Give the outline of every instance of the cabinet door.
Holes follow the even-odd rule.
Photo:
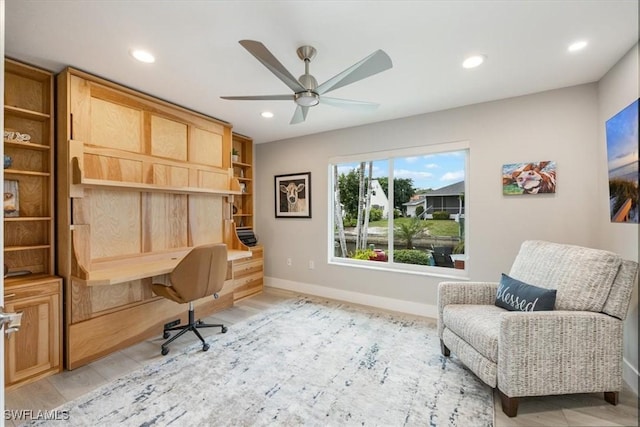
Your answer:
[[[10,312],[23,312],[20,330],[5,339],[5,384],[9,385],[52,371],[58,371],[60,364],[60,341],[59,337],[60,329],[60,297],[59,293],[20,299],[6,303],[5,311]]]

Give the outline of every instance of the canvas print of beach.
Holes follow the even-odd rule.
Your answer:
[[[639,194],[638,115],[638,99],[614,116],[606,121],[606,136],[608,163],[610,213],[612,222],[629,223],[639,223],[639,211],[638,202]]]

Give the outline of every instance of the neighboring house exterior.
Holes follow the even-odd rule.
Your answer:
[[[407,216],[412,217],[416,216],[416,210],[419,206],[423,206],[424,212],[420,217],[431,219],[434,211],[444,211],[449,212],[451,216],[455,218],[464,217],[464,197],[463,199],[465,185],[464,181],[462,181],[434,190],[429,190],[423,193],[412,196],[411,200],[403,204],[406,208],[407,212]]]
[[[388,199],[378,180],[374,179],[371,182],[372,193],[371,194],[371,206],[374,208],[383,209],[383,218],[388,219],[389,208]]]

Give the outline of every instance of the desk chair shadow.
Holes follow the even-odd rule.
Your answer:
[[[225,244],[212,244],[195,247],[183,258],[169,275],[170,285],[160,284],[152,284],[153,293],[178,303],[189,303],[188,324],[179,326],[169,326],[177,322],[172,322],[164,326],[163,338],[167,340],[161,345],[161,354],[165,355],[169,353],[168,345],[176,339],[189,331],[194,332],[203,344],[203,351],[209,350],[209,345],[198,331],[199,328],[220,327],[222,333],[227,333],[227,328],[221,324],[206,324],[199,320],[195,321],[194,300],[213,295],[216,299],[225,282],[227,270],[227,248]],[[180,331],[171,337],[170,331]]]

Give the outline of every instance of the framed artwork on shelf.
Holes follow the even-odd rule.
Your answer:
[[[556,165],[555,161],[540,161],[538,162],[527,162],[507,164],[503,165],[502,170],[502,181],[503,195],[514,195],[533,194],[556,193]]]
[[[275,175],[274,180],[275,208],[275,218],[311,218],[311,172],[300,173],[281,175]]]
[[[4,180],[4,217],[19,217],[19,182],[16,180]]]

